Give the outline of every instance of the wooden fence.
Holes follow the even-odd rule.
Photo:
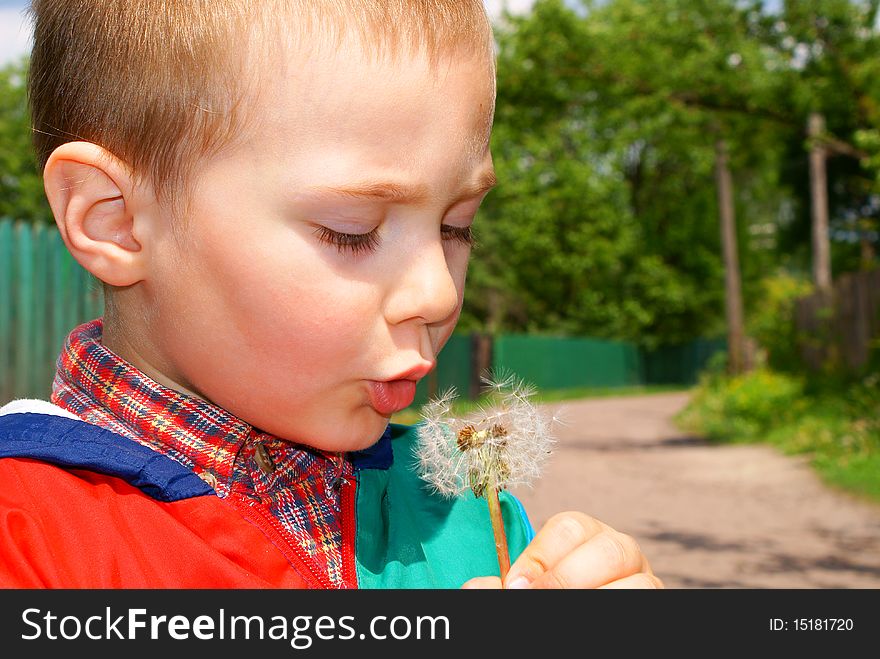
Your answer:
[[[103,297],[100,284],[71,257],[54,225],[34,225],[0,218],[0,404],[17,397],[48,397],[54,372],[54,364],[68,332],[78,324],[103,314]]]
[[[859,373],[867,364],[874,344],[880,337],[880,268],[872,271],[843,274],[837,278],[830,295],[819,292],[796,301],[796,320],[801,351],[807,365],[814,370],[842,370]]]

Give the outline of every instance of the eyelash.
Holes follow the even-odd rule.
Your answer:
[[[364,234],[351,234],[337,232],[323,226],[318,226],[315,231],[320,241],[336,247],[339,253],[348,251],[355,255],[365,252],[372,252],[379,246],[380,240],[376,229]],[[455,240],[472,248],[475,244],[472,227],[455,227],[447,225],[441,225],[441,233],[443,240]]]

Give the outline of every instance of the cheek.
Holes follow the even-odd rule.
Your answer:
[[[368,286],[348,280],[335,273],[295,235],[284,240],[266,238],[262,244],[252,243],[249,252],[260,256],[249,261],[240,257],[241,251],[212,250],[206,272],[228,319],[251,349],[259,353],[281,355],[293,352],[305,357],[330,352],[348,357],[357,352],[358,344],[354,339],[362,337],[370,316],[372,293]]]

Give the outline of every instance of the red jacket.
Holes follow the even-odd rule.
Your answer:
[[[0,588],[61,588],[244,588],[321,586],[307,570],[296,571],[298,557],[271,542],[272,530],[268,521],[248,510],[247,502],[219,498],[197,476],[172,460],[128,441],[124,455],[98,443],[96,451],[84,452],[83,433],[95,435],[108,432],[85,423],[39,414],[0,415],[5,429],[16,416],[15,430],[2,432],[2,455],[21,454],[34,456],[0,458]],[[60,438],[50,446],[36,435]],[[82,468],[64,468],[79,461]]]

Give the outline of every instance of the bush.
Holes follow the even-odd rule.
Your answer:
[[[771,368],[784,371],[797,371],[803,366],[799,348],[800,342],[795,321],[795,303],[797,299],[811,294],[813,289],[811,282],[783,273],[763,279],[760,283],[761,294],[759,302],[749,315],[747,333],[756,340],[763,354],[763,361]]]
[[[781,416],[791,416],[800,407],[804,386],[803,381],[798,377],[780,374],[764,369],[759,369],[730,379],[715,375],[704,377],[691,403],[680,418],[681,423],[714,439],[744,441],[753,441],[768,431],[779,422]]]

